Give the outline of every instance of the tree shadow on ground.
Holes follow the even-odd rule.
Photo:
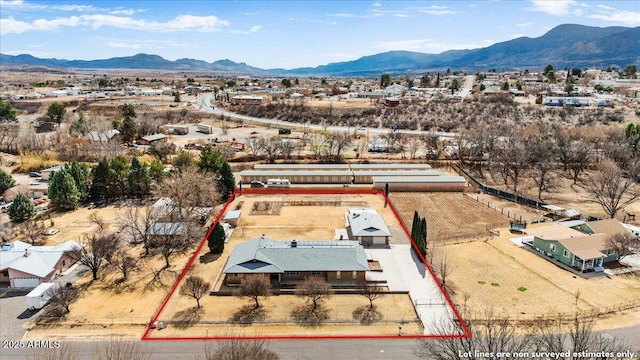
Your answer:
[[[308,304],[303,304],[305,305],[300,305],[294,308],[291,313],[291,317],[302,325],[313,327],[321,326],[322,322],[329,319],[329,311],[325,307],[320,304],[317,305],[315,310],[313,310],[313,306]]]
[[[152,291],[158,289],[166,289],[175,282],[178,272],[164,268],[157,270],[152,270],[152,276],[148,283],[143,286],[143,291]]]
[[[256,308],[253,304],[243,306],[235,313],[234,313],[229,322],[235,324],[240,324],[244,326],[248,326],[256,321],[260,321],[265,319],[266,312],[264,307],[260,307]]]
[[[375,306],[372,309],[368,306],[363,306],[359,307],[352,312],[353,319],[359,321],[363,325],[370,325],[375,322],[380,321],[384,316],[377,310]]]
[[[217,254],[209,252],[199,257],[199,262],[202,264],[207,264],[216,261],[219,257],[220,259],[221,254]]]
[[[180,329],[184,329],[188,328],[192,326],[199,321],[204,313],[204,309],[200,308],[194,306],[181,311],[175,313],[171,320],[171,324],[176,328]]]
[[[63,318],[67,313],[66,309],[58,305],[52,304],[47,307],[45,312],[37,320],[37,324],[53,324],[57,322]]]
[[[116,294],[120,294],[125,292],[130,293],[135,292],[136,288],[133,283],[127,283],[127,279],[121,278],[119,278],[112,281],[111,286],[107,288],[111,290]]]

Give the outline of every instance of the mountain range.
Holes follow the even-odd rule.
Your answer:
[[[95,69],[148,69],[178,71],[196,71],[260,75],[337,76],[357,76],[378,75],[384,71],[393,75],[406,74],[419,74],[429,71],[447,69],[472,71],[494,69],[499,71],[530,68],[538,70],[551,63],[555,68],[572,67],[604,67],[613,66],[623,68],[631,64],[640,64],[640,27],[595,27],[571,24],[564,24],[556,27],[538,38],[521,37],[482,48],[469,50],[452,50],[437,54],[433,54],[405,51],[393,51],[367,56],[351,61],[332,63],[323,66],[291,69],[263,69],[225,59],[210,63],[205,61],[185,58],[171,61],[156,55],[143,54],[99,60],[77,60],[43,59],[26,54],[16,56],[0,54],[0,66],[5,68],[26,66],[56,68]]]

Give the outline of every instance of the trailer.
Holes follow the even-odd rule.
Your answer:
[[[197,132],[203,133],[206,134],[210,134],[214,133],[214,128],[213,126],[201,123],[200,122],[197,126]]]
[[[50,298],[49,290],[55,287],[55,283],[42,283],[36,287],[30,292],[26,296],[27,305],[29,310],[33,310],[40,309],[44,306],[49,302]]]

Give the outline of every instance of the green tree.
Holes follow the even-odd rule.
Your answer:
[[[35,207],[31,201],[24,193],[20,192],[15,198],[7,210],[7,213],[12,222],[20,223],[25,221],[29,219],[35,215]]]
[[[440,75],[438,72],[435,84],[435,86],[437,89],[440,85]]]
[[[547,78],[550,83],[556,83],[557,79],[556,80],[555,72],[553,71],[549,71],[546,75]]]
[[[380,85],[383,89],[384,88],[388,86],[391,85],[392,79],[390,74],[386,73],[385,73],[381,75],[380,80]]]
[[[219,172],[218,189],[223,201],[226,201],[235,189],[235,180],[232,169],[226,160],[225,160],[222,165]]]
[[[180,103],[181,101],[181,95],[179,91],[175,91],[173,94],[175,104],[176,103]]]
[[[47,110],[47,115],[51,121],[56,123],[59,125],[64,119],[65,113],[66,115],[66,110],[64,106],[59,103],[55,102],[51,104],[50,104]]]
[[[425,74],[420,79],[420,87],[425,88],[429,87],[431,80],[429,76]]]
[[[4,171],[5,170],[0,169],[0,194],[1,194],[8,189],[14,186],[15,186],[15,181],[11,176],[11,175]]]
[[[509,84],[508,82],[504,82],[501,86],[501,90],[505,91],[509,91]]]
[[[89,189],[89,182],[88,180],[90,171],[88,166],[84,163],[72,162],[71,164],[66,166],[66,169],[72,177],[76,186],[76,187],[80,194],[80,202],[84,202],[88,195]]]
[[[457,79],[453,79],[453,80],[450,86],[449,87],[450,90],[455,91],[459,89],[459,83]]]
[[[622,75],[624,78],[629,79],[637,79],[637,66],[635,65],[629,65],[623,70]]]
[[[157,159],[153,159],[149,166],[148,172],[151,180],[158,182],[159,181],[166,176],[165,167],[163,163]]]
[[[190,153],[186,151],[182,151],[172,159],[172,162],[173,166],[179,170],[188,167],[192,166],[196,163],[195,162],[194,156]]]
[[[200,171],[204,172],[219,173],[222,166],[223,162],[225,162],[224,155],[218,150],[210,146],[206,146],[201,149],[200,158],[196,164],[200,170]]]
[[[49,183],[49,188],[48,195],[53,206],[58,209],[63,210],[74,210],[79,207],[81,194],[76,187],[75,182],[73,178],[66,168],[62,168],[52,174]]]
[[[292,85],[291,80],[284,78],[281,82],[282,85],[288,88],[290,88]]]
[[[565,86],[564,91],[569,95],[571,95],[573,93],[574,89],[574,85],[571,83],[567,83]]]
[[[548,65],[544,68],[543,75],[546,76],[549,74],[547,73],[554,71],[554,67],[553,66],[549,64],[550,65]]]
[[[225,242],[226,237],[224,229],[218,222],[208,238],[208,245],[210,252],[219,254],[223,252],[224,248]]]
[[[631,153],[636,158],[640,153],[640,124],[628,123],[626,127],[624,132],[627,143]]]
[[[579,68],[572,68],[571,70],[571,74],[572,76],[581,77],[582,73],[582,70]]]
[[[408,78],[407,81],[407,87],[410,88],[414,87],[414,80],[412,78]]]
[[[128,192],[130,196],[141,198],[149,194],[150,192],[150,179],[148,169],[148,167],[140,162],[137,157],[133,157],[131,163],[128,176]]]
[[[95,166],[94,166],[91,172],[92,177],[92,181],[89,192],[89,197],[94,200],[106,200],[110,199],[111,185],[109,177],[109,162],[104,158]]]
[[[137,118],[137,115],[133,106],[133,105],[126,103],[128,104],[124,104],[122,110],[122,117],[124,118],[128,117],[133,118]]]
[[[77,120],[70,125],[69,130],[70,134],[75,134],[83,136],[87,134],[89,131],[89,125],[84,116],[84,112],[80,111],[78,113],[78,120]]]
[[[126,116],[123,120],[121,125],[119,128],[121,140],[125,143],[131,143],[136,139],[138,131],[138,126],[134,118]]]
[[[0,99],[0,122],[13,122],[17,121],[17,118],[14,110],[10,102],[4,102]]]
[[[113,189],[113,196],[123,196],[127,194],[128,186],[129,164],[126,158],[122,155],[118,155],[112,159],[109,165],[109,179],[111,183],[111,189]]]

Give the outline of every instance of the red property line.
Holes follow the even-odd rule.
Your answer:
[[[347,188],[341,189],[327,189],[257,189],[235,190],[231,195],[207,232],[196,250],[167,295],[142,336],[141,340],[146,341],[213,340],[229,340],[233,339],[254,340],[304,340],[377,339],[408,338],[413,339],[424,338],[441,339],[470,338],[471,334],[467,326],[449,297],[436,277],[434,272],[421,253],[396,209],[382,190],[352,189]],[[465,334],[439,335],[381,335],[377,336],[373,335],[311,336],[257,336],[235,337],[223,336],[201,337],[167,337],[157,338],[148,336],[153,326],[175,292],[179,284],[186,275],[205,244],[207,239],[220,220],[235,197],[244,194],[283,195],[346,195],[350,194],[381,195],[401,225],[406,235],[410,240],[414,250],[427,269],[446,301],[453,311],[456,318]]]

